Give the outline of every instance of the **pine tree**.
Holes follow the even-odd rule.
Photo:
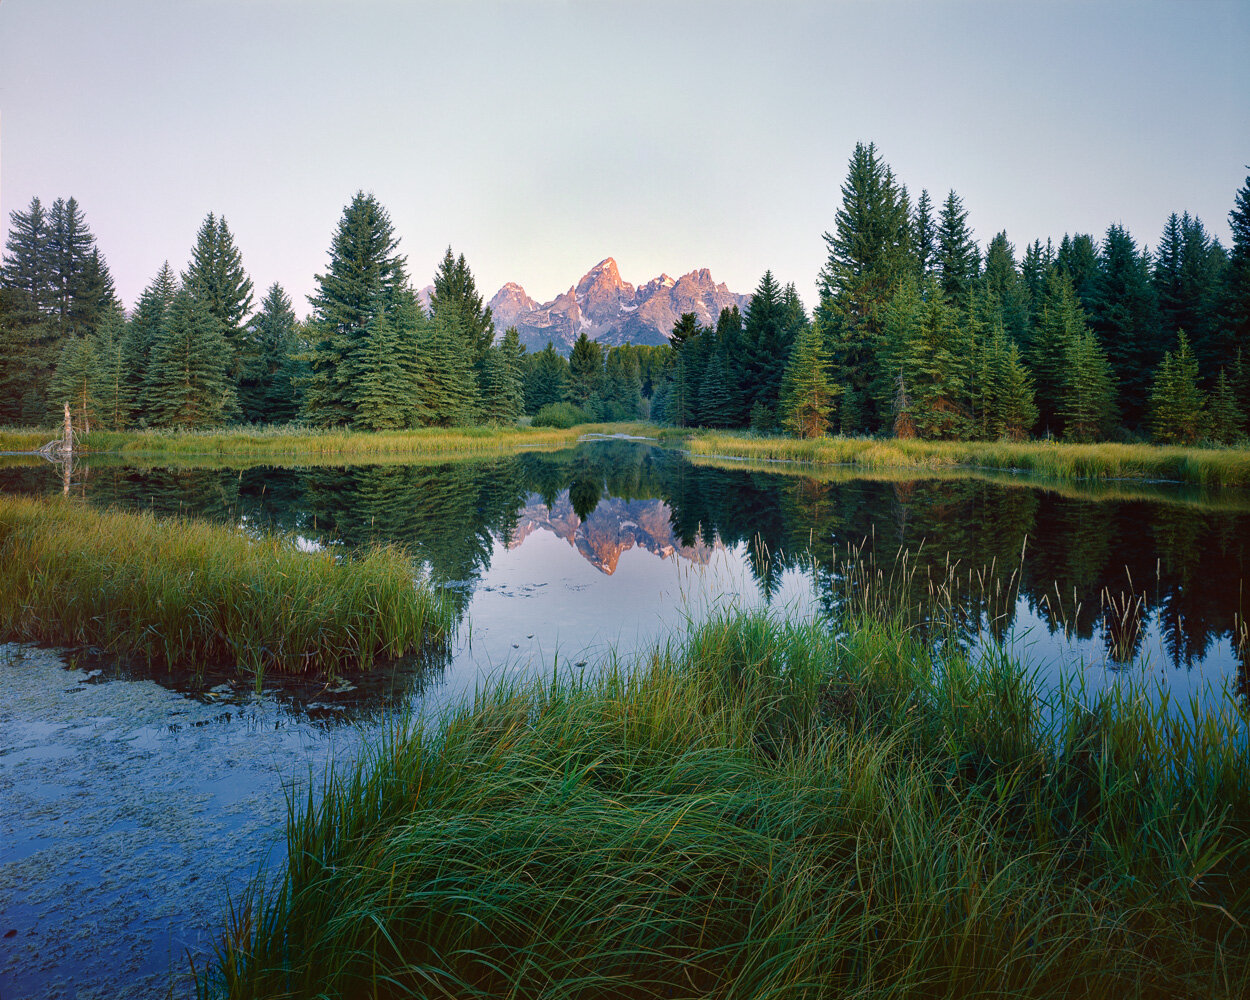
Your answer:
[[[1098,271],[1093,279],[1087,321],[1105,349],[1121,395],[1123,415],[1128,424],[1135,425],[1143,416],[1152,372],[1162,354],[1158,323],[1157,300],[1150,274],[1149,259],[1145,253],[1138,253],[1135,243],[1123,226],[1112,225],[1108,230],[1098,258]]]
[[[88,263],[95,249],[95,242],[78,203],[72,197],[67,200],[57,198],[48,214],[48,238],[46,246],[49,264],[51,291],[51,314],[60,338],[76,333],[85,334],[89,330],[74,330],[72,323],[75,300],[81,297]]]
[[[1069,342],[1065,355],[1065,374],[1061,406],[1065,438],[1077,442],[1089,442],[1105,439],[1110,432],[1116,416],[1116,388],[1111,368],[1105,352],[1093,331],[1084,330]]]
[[[912,251],[916,267],[916,275],[918,282],[933,272],[937,257],[937,228],[933,218],[933,207],[928,191],[923,189],[921,195],[916,204],[911,223],[912,243]]]
[[[831,379],[846,389],[845,399],[854,400],[855,406],[843,405],[843,429],[877,428],[880,424],[869,389],[877,379],[876,360],[886,309],[901,278],[915,272],[908,212],[903,190],[876,151],[875,145],[858,143],[852,155],[833,232],[823,234],[829,253],[818,280],[820,299],[814,318],[831,356]],[[847,415],[858,417],[853,428],[847,428]]]
[[[1005,371],[997,404],[999,434],[1009,440],[1020,440],[1026,437],[1037,419],[1038,411],[1034,401],[1034,392],[1027,367],[1022,362],[1018,347],[1013,343],[1006,343],[1007,353]]]
[[[153,425],[187,428],[203,428],[219,424],[234,407],[233,390],[227,375],[227,351],[219,324],[202,302],[183,287],[174,294],[167,318],[151,348],[151,362],[146,384],[147,413]]]
[[[553,344],[549,340],[543,350],[531,356],[526,367],[524,391],[526,413],[533,415],[544,406],[564,401],[568,398],[570,386],[569,362],[554,350]]]
[[[94,341],[94,354],[97,360],[97,379],[98,419],[102,428],[119,429],[129,425],[133,406],[129,381],[126,354],[126,324],[120,306],[107,314],[92,337]]]
[[[1243,437],[1245,430],[1245,417],[1237,402],[1226,372],[1222,368],[1218,374],[1209,405],[1209,430],[1211,439],[1219,444],[1228,445],[1234,444]]]
[[[126,391],[122,394],[129,400],[131,422],[148,423],[150,406],[147,388],[154,344],[158,341],[168,320],[169,310],[178,287],[177,281],[169,264],[165,262],[153,281],[144,289],[124,333],[122,349],[125,360]]]
[[[637,353],[628,347],[611,347],[606,355],[604,398],[609,410],[608,419],[617,420],[635,420],[640,416],[642,404],[640,368]]]
[[[1056,434],[1062,429],[1063,399],[1067,377],[1067,355],[1071,344],[1087,331],[1083,312],[1074,292],[1071,279],[1065,271],[1055,268],[1050,274],[1043,304],[1025,358],[1034,378],[1039,421],[1044,430]]]
[[[1235,354],[1250,343],[1250,174],[1236,193],[1233,207],[1228,216],[1232,235],[1232,240],[1224,273],[1219,324],[1231,352]],[[1250,406],[1250,397],[1243,393],[1239,403],[1244,408]]]
[[[238,384],[239,404],[243,421],[281,423],[293,420],[298,410],[295,381],[300,375],[298,364],[294,357],[298,350],[297,323],[290,298],[276,281],[267,292],[260,309],[249,326],[247,338],[252,348],[245,352]]]
[[[829,380],[826,370],[828,359],[821,334],[813,326],[808,326],[798,335],[786,367],[780,404],[783,425],[798,437],[807,438],[823,436],[828,429],[838,390]]]
[[[360,374],[354,385],[352,426],[360,430],[375,431],[401,428],[405,425],[414,388],[406,377],[401,360],[398,336],[385,311],[379,311],[370,319],[360,357]]]
[[[420,366],[416,376],[418,391],[418,405],[416,419],[419,423],[446,426],[470,424],[478,417],[481,403],[477,379],[469,361],[459,315],[455,310],[446,309],[420,323],[417,329],[418,343],[416,353]]]
[[[515,424],[523,409],[522,349],[516,327],[508,327],[499,345],[488,349],[483,365],[483,416],[488,422],[506,425]]]
[[[1072,236],[1065,234],[1054,257],[1054,266],[1069,278],[1078,301],[1087,314],[1090,310],[1094,294],[1094,285],[1097,280],[1099,268],[1097,242],[1090,234],[1079,234]]]
[[[449,246],[434,278],[434,287],[430,301],[431,314],[436,318],[447,315],[449,310],[455,313],[457,325],[464,340],[470,365],[478,369],[495,339],[495,330],[490,308],[484,306],[481,295],[477,292],[474,279],[463,254],[456,257]]]
[[[397,253],[398,243],[388,214],[373,196],[358,191],[342,214],[329,251],[330,265],[325,274],[316,275],[318,290],[310,299],[313,310],[309,324],[310,348],[306,358],[309,369],[301,413],[308,422],[321,426],[346,425],[354,419],[354,384],[364,373],[364,356],[370,323],[378,313],[384,313],[402,341],[414,335],[412,329],[404,330],[390,313],[402,307],[408,288],[404,257]]]
[[[251,366],[255,362],[256,348],[248,333],[248,319],[251,313],[253,285],[242,264],[242,258],[224,217],[217,218],[210,211],[198,231],[189,266],[183,280],[184,285],[217,322],[228,351],[227,376],[237,385],[244,367]]]
[[[88,434],[93,424],[98,426],[99,422],[97,418],[100,407],[97,378],[98,363],[94,353],[95,344],[92,338],[71,334],[63,342],[51,383],[50,400],[69,404],[74,427]]]
[[[0,287],[23,293],[26,300],[24,305],[38,317],[50,309],[53,299],[52,275],[49,266],[49,242],[51,237],[48,219],[39,198],[34,196],[27,211],[14,210],[10,214],[10,224],[3,263],[0,267]]]
[[[604,377],[604,366],[602,348],[597,342],[591,341],[583,331],[575,342],[569,358],[570,374],[570,395],[573,402],[580,407],[586,407],[592,397],[602,398]]]
[[[994,296],[1005,332],[1012,342],[1021,345],[1027,343],[1030,324],[1030,293],[1015,263],[1014,250],[1004,230],[994,237],[987,248],[984,270],[978,285]]]
[[[1166,352],[1156,372],[1150,396],[1151,429],[1154,439],[1160,443],[1195,444],[1205,433],[1204,395],[1198,387],[1199,368],[1184,330],[1178,332],[1176,350]]]
[[[947,302],[957,310],[966,308],[972,285],[979,273],[980,256],[967,223],[968,214],[955,192],[951,189],[941,211],[937,235],[936,273]]]

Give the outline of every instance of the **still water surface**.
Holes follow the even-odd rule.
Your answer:
[[[72,489],[91,503],[183,514],[291,534],[304,546],[348,550],[378,542],[401,543],[454,598],[461,624],[446,656],[402,664],[351,684],[254,682],[226,671],[201,680],[155,675],[91,654],[4,647],[0,661],[0,936],[0,1000],[23,996],[160,996],[189,955],[206,955],[228,894],[238,895],[260,862],[279,858],[287,793],[321,774],[329,762],[350,763],[396,712],[435,713],[494,675],[596,662],[612,650],[626,657],[720,608],[765,605],[803,615],[833,608],[845,597],[845,560],[875,562],[914,603],[937,581],[946,585],[969,647],[992,635],[1012,644],[1049,681],[1079,675],[1091,690],[1143,675],[1156,677],[1177,694],[1205,698],[1224,684],[1247,694],[1243,583],[1250,547],[1250,496],[1162,485],[1061,486],[1005,475],[868,482],[827,471],[819,478],[771,469],[698,464],[645,443],[611,440],[562,452],[449,464],[292,468],[142,468],[96,461],[75,471]],[[0,490],[33,493],[60,492],[60,473],[48,465],[18,464],[0,470]],[[895,568],[899,550],[909,552],[905,580]]]

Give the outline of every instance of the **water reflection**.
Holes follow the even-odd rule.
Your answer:
[[[770,469],[693,464],[679,453],[632,441],[605,441],[553,453],[529,453],[486,461],[345,467],[216,469],[127,467],[94,460],[80,469],[76,486],[91,502],[182,514],[294,533],[310,544],[354,548],[380,542],[401,545],[427,566],[435,580],[450,585],[462,613],[496,555],[537,531],[554,532],[605,573],[614,568],[621,552],[635,546],[700,563],[714,545],[741,550],[763,599],[773,599],[785,573],[799,571],[811,578],[816,599],[830,610],[845,600],[848,556],[886,570],[906,550],[909,574],[893,580],[909,604],[924,604],[940,584],[969,630],[1006,637],[1022,614],[1042,622],[1049,631],[1101,642],[1113,663],[1133,662],[1149,626],[1158,628],[1167,658],[1178,669],[1199,665],[1222,640],[1234,650],[1247,688],[1243,584],[1250,541],[1250,499],[1243,494],[1204,495],[1192,488],[1094,488],[1043,486],[1002,475],[875,481],[776,473]],[[26,492],[59,492],[60,481],[44,467],[0,468],[0,488]]]

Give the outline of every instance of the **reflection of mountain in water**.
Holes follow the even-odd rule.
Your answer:
[[[691,545],[682,544],[674,535],[669,505],[661,500],[627,500],[605,496],[583,521],[575,511],[567,489],[557,496],[549,508],[538,493],[530,494],[517,516],[517,524],[508,545],[509,549],[517,549],[535,530],[545,530],[568,542],[590,563],[607,575],[614,574],[622,553],[636,546],[663,558],[676,554],[689,561],[705,566],[715,549],[723,546],[718,538],[709,543],[697,536]]]

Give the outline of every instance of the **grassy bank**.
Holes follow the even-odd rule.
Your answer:
[[[235,663],[251,671],[325,672],[368,667],[375,659],[402,655],[443,637],[450,625],[449,611],[429,588],[413,579],[412,562],[394,550],[380,549],[357,560],[338,562],[333,554],[304,552],[278,537],[250,538],[236,530],[194,521],[96,510],[75,501],[22,499],[0,496],[0,632],[6,639],[94,646],[173,667],[195,667],[208,663]]]
[[[1208,486],[1250,486],[1250,449],[1206,449],[1106,443],[1083,445],[1054,442],[946,442],[838,437],[805,439],[700,431],[689,434],[684,445],[692,454],[770,460],[783,460],[822,464],[845,464],[868,470],[903,469],[915,471],[934,471],[958,466],[1021,470],[1060,480],[1133,478],[1170,480]]]
[[[362,432],[282,426],[228,428],[206,431],[94,431],[79,438],[79,449],[84,452],[142,456],[199,457],[237,457],[257,460],[341,457],[354,460],[371,457],[433,457],[444,458],[570,447],[586,432],[635,432],[646,425],[633,424],[582,425],[571,429],[478,427],[436,428],[387,432]],[[0,430],[0,451],[32,451],[58,435],[48,430]]]
[[[1231,702],[1213,713],[1157,706],[1129,692],[1092,707],[1068,690],[1046,705],[1023,668],[1002,656],[939,665],[903,629],[863,621],[838,640],[824,626],[730,614],[636,664],[587,679],[558,675],[527,685],[494,684],[439,723],[396,731],[353,771],[329,778],[321,795],[291,804],[287,867],[277,884],[236,904],[217,967],[200,983],[204,994],[233,997],[796,998],[839,997],[1243,997],[1250,994],[1250,787],[1244,722]]]

